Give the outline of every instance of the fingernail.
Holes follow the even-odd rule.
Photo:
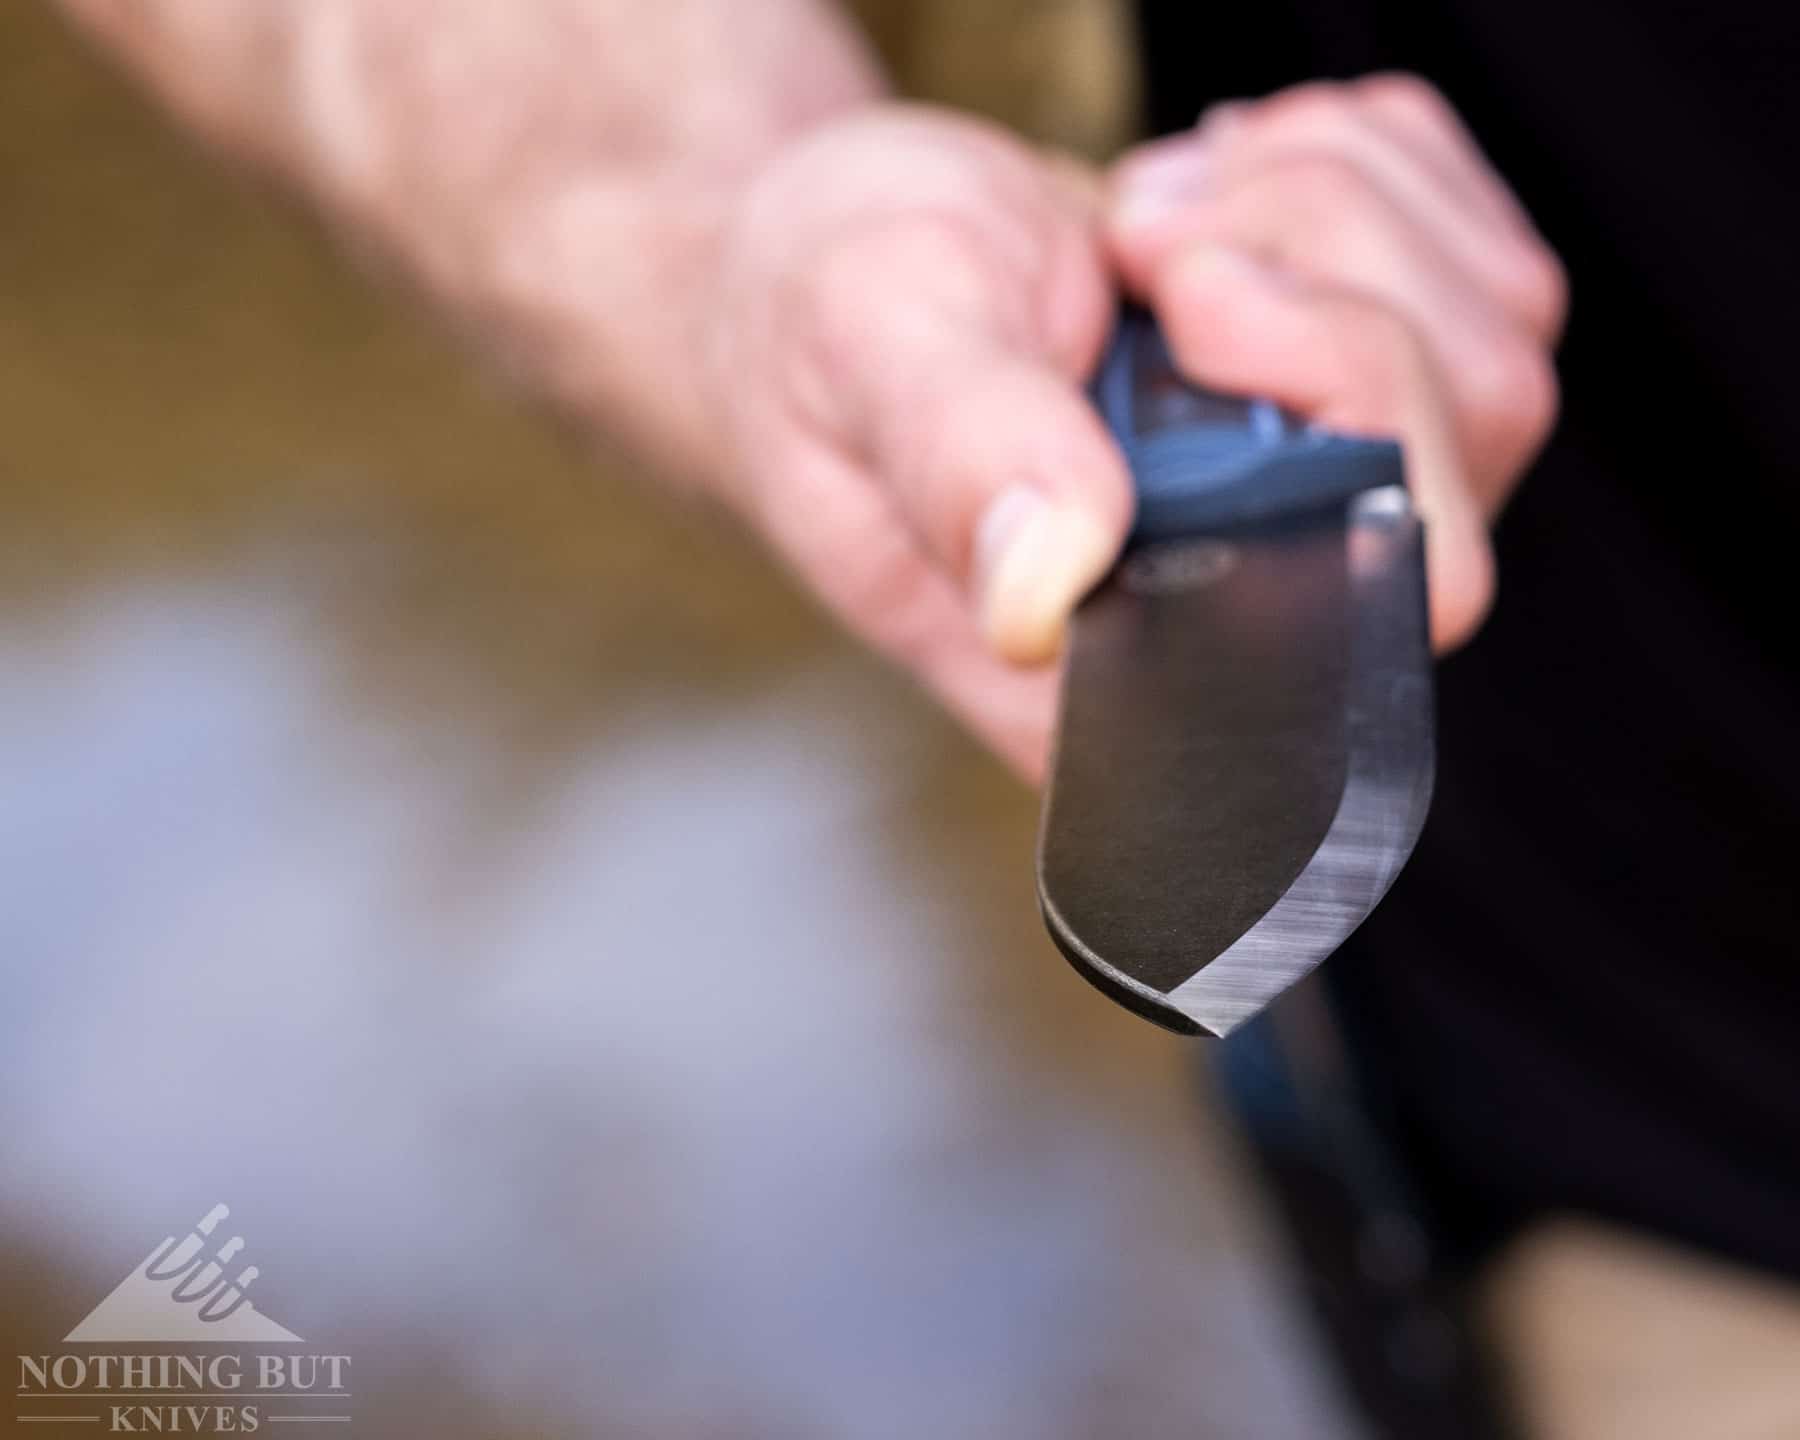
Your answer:
[[[1113,216],[1115,224],[1124,229],[1141,229],[1162,219],[1170,213],[1195,199],[1205,189],[1208,168],[1205,144],[1193,131],[1148,145],[1123,166],[1114,199]]]
[[[1027,485],[1010,487],[991,503],[980,522],[975,542],[975,578],[981,630],[988,645],[1002,657],[1019,664],[1041,663],[1053,657],[1060,647],[1068,614],[1110,565],[1117,542],[1090,514],[1072,505],[1053,501]]]

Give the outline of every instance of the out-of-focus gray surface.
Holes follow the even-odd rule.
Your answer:
[[[898,680],[832,634],[743,541],[576,453],[399,309],[358,285],[296,217],[227,181],[159,126],[35,7],[7,7],[0,34],[0,1352],[45,1354],[149,1248],[224,1200],[259,1266],[255,1303],[321,1349],[355,1356],[354,1435],[1327,1437],[1338,1430],[1269,1277],[1245,1192],[1192,1085],[1191,1048],[1114,1009],[1073,977],[1040,931],[1030,886],[1035,801]],[[0,1430],[58,1430],[5,1408]]]

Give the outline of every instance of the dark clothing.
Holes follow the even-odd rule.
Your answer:
[[[1433,814],[1415,858],[1386,903],[1329,967],[1415,1163],[1466,1245],[1477,1251],[1546,1210],[1586,1211],[1800,1277],[1800,629],[1794,617],[1800,495],[1800,5],[1688,0],[1146,0],[1145,33],[1156,129],[1180,129],[1211,99],[1260,94],[1297,81],[1401,67],[1425,75],[1445,90],[1569,267],[1574,308],[1560,363],[1565,405],[1557,434],[1499,526],[1500,603],[1480,638],[1440,668],[1440,772]]]

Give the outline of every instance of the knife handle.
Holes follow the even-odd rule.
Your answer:
[[[1266,399],[1230,397],[1196,387],[1179,375],[1155,318],[1141,308],[1126,308],[1092,387],[1095,401],[1126,454],[1138,498],[1133,540],[1157,540],[1210,532],[1339,503],[1364,490],[1403,482],[1402,454],[1396,442],[1335,434],[1303,422]]]

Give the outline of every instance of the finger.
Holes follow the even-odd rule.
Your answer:
[[[1482,498],[1494,508],[1546,435],[1556,404],[1555,381],[1544,345],[1519,326],[1483,286],[1435,242],[1435,236],[1362,169],[1321,152],[1292,152],[1226,184],[1212,201],[1192,207],[1179,222],[1180,241],[1159,252],[1150,270],[1132,278],[1154,290],[1156,269],[1178,262],[1188,248],[1221,246],[1274,259],[1307,277],[1365,293],[1404,314],[1434,352],[1447,382],[1459,433]]]
[[[1335,120],[1330,112],[1309,104],[1232,127],[1228,141],[1197,133],[1161,143],[1168,148],[1133,159],[1119,174],[1109,230],[1124,273],[1140,276],[1170,250],[1193,238],[1211,206],[1245,183],[1254,184],[1278,166],[1344,176],[1344,181],[1322,180],[1319,188],[1335,183],[1377,189],[1530,335],[1553,340],[1562,322],[1565,292],[1560,269],[1538,241],[1463,200],[1431,165],[1367,120]],[[1308,230],[1330,234],[1321,212],[1308,217]]]
[[[1131,519],[1131,490],[1122,457],[1081,392],[1059,373],[1010,355],[972,349],[955,356],[922,348],[904,359],[931,377],[919,385],[903,382],[904,396],[881,397],[876,475],[949,573],[974,592],[982,632],[996,652],[1016,662],[1041,662],[1057,652],[1068,613],[1113,562]]]
[[[1109,228],[1125,272],[1141,273],[1189,237],[1196,219],[1234,187],[1284,164],[1342,174],[1378,191],[1530,334],[1551,340],[1562,323],[1566,292],[1560,267],[1513,205],[1502,209],[1490,197],[1503,188],[1479,158],[1438,137],[1429,143],[1405,143],[1397,121],[1379,119],[1374,105],[1358,101],[1349,86],[1304,86],[1255,105],[1234,105],[1223,115],[1207,117],[1196,131],[1148,146],[1120,164]],[[1409,101],[1388,99],[1389,90],[1378,89],[1384,115]],[[1316,214],[1308,228],[1322,229]]]
[[[1494,221],[1535,237],[1535,229],[1522,205],[1503,182],[1455,108],[1439,90],[1419,76],[1404,72],[1381,72],[1358,79],[1346,87],[1356,101],[1361,116],[1434,167],[1441,178]]]
[[[904,266],[892,269],[858,257],[856,285],[880,273],[929,273],[934,280],[887,295],[832,296],[832,277],[821,280],[827,331],[854,315],[854,333],[828,343],[835,433],[844,447],[891,496],[896,513],[946,574],[974,603],[981,631],[994,652],[1017,663],[1039,663],[1056,653],[1067,615],[1114,559],[1130,521],[1131,491],[1122,456],[1071,374],[1081,351],[1097,348],[1105,322],[1104,292],[1097,278],[1088,328],[1093,335],[1075,346],[1047,344],[1042,327],[991,309],[1001,285],[956,284],[953,267],[967,263],[953,236],[912,236]]]
[[[910,674],[1029,783],[1041,784],[1046,770],[1058,675],[1054,667],[1022,668],[997,657],[989,647],[960,587],[927,555],[899,514],[892,496],[858,465],[812,448],[790,468],[788,501],[758,519],[764,537],[847,629]]]
[[[1512,269],[1510,297],[1533,331],[1550,344],[1559,339],[1566,322],[1569,296],[1567,274],[1555,251],[1542,238],[1522,204],[1502,180],[1453,106],[1437,89],[1415,75],[1385,72],[1354,82],[1364,120],[1414,156],[1441,182],[1456,189],[1470,206],[1490,218],[1495,231],[1510,231],[1516,242],[1509,258]]]
[[[1492,556],[1483,515],[1476,504],[1457,441],[1444,374],[1425,341],[1402,313],[1362,292],[1294,276],[1227,248],[1195,247],[1158,272],[1153,301],[1178,364],[1195,381],[1224,391],[1264,394],[1333,429],[1397,437],[1405,449],[1408,482],[1426,527],[1433,641],[1439,650],[1453,648],[1471,636],[1491,604],[1494,585]]]

